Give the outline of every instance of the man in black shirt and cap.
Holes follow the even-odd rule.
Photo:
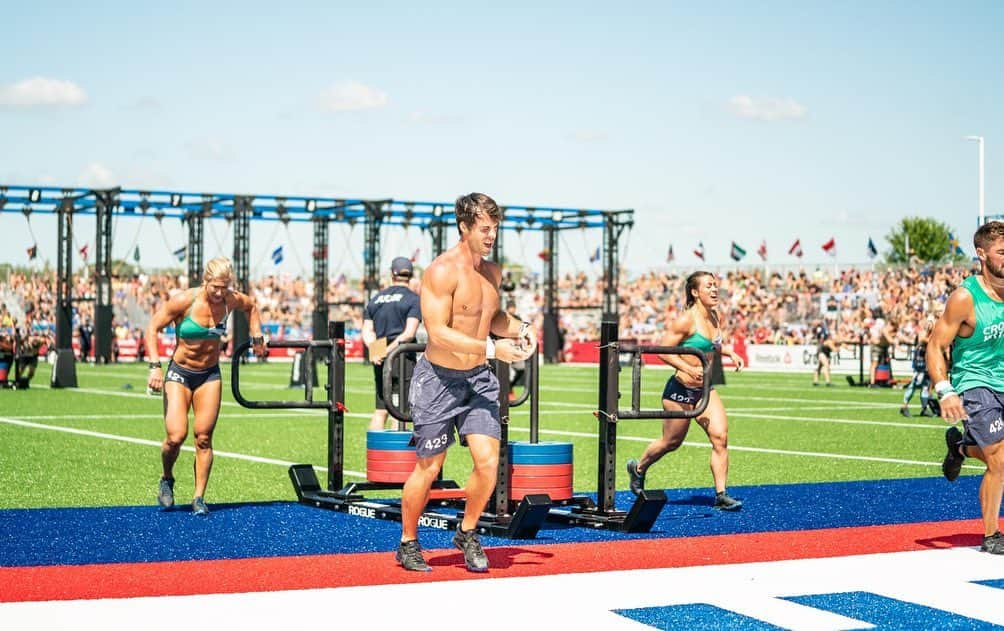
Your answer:
[[[412,263],[408,258],[397,257],[391,263],[392,284],[374,295],[365,310],[362,334],[363,340],[370,352],[370,360],[374,366],[375,389],[375,409],[369,426],[369,430],[384,430],[388,414],[383,389],[383,358],[400,344],[414,341],[421,318],[419,296],[408,287],[414,271]]]

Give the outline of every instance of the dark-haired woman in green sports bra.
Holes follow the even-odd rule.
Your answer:
[[[744,367],[744,361],[729,347],[722,347],[722,339],[717,310],[718,302],[718,280],[712,273],[699,271],[689,275],[686,284],[686,310],[667,326],[660,345],[692,347],[710,355],[718,349],[730,356],[738,371]],[[712,446],[710,465],[716,492],[714,507],[723,510],[738,510],[743,504],[726,493],[726,485],[728,469],[727,416],[719,394],[712,388],[706,411],[695,420],[707,434]],[[660,355],[660,359],[677,369],[676,373],[668,380],[663,392],[663,407],[667,410],[693,409],[702,398],[703,370],[698,358],[687,355]],[[681,447],[690,427],[690,419],[668,419],[663,421],[662,436],[648,446],[639,460],[628,460],[629,488],[637,495],[644,488],[645,476],[648,468],[668,453]]]
[[[222,386],[219,365],[221,338],[225,333],[229,314],[237,309],[247,314],[255,354],[262,358],[266,352],[259,314],[252,298],[232,289],[233,275],[232,265],[226,257],[209,260],[203,273],[203,283],[200,287],[178,294],[160,306],[151,319],[145,337],[148,358],[159,360],[158,333],[173,322],[177,332],[177,343],[166,373],[162,374],[160,361],[151,361],[147,387],[154,392],[163,391],[166,436],[162,446],[163,473],[158,487],[158,502],[162,508],[168,509],[174,506],[174,485],[173,468],[188,433],[188,410],[192,410],[194,418],[193,431],[195,442],[195,474],[192,514],[203,516],[208,514],[204,496],[213,461],[212,438],[220,409]]]

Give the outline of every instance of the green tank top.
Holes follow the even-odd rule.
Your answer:
[[[1004,319],[1004,303],[993,299],[984,290],[978,281],[978,276],[973,275],[965,279],[961,285],[972,295],[975,314],[975,325],[973,334],[969,338],[955,337],[952,348],[951,382],[956,391],[960,393],[978,387],[986,387],[998,392],[1004,392]]]
[[[696,332],[683,341],[680,346],[693,348],[709,354],[715,350],[715,346],[721,344],[721,338],[719,337],[713,341],[704,336],[700,333],[695,331]]]
[[[230,311],[226,311],[221,321],[212,327],[206,327],[196,322],[191,316],[191,312],[194,305],[194,296],[193,302],[181,323],[177,328],[177,335],[179,339],[197,341],[211,339],[218,339],[224,335],[226,331],[226,321]]]

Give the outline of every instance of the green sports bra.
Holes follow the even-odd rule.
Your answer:
[[[212,327],[206,327],[198,323],[191,317],[191,312],[195,301],[193,296],[193,302],[181,323],[177,328],[178,339],[196,341],[221,338],[226,332],[226,323],[230,312],[227,310],[220,322]]]
[[[696,332],[681,342],[680,346],[694,348],[703,352],[708,353],[713,352],[717,346],[721,345],[722,340],[720,336],[713,340],[709,339],[698,332]]]

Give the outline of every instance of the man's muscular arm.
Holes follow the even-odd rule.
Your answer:
[[[946,422],[955,423],[967,417],[959,396],[955,392],[948,379],[946,358],[951,345],[974,309],[971,295],[967,290],[957,289],[950,296],[944,312],[934,325],[928,343],[926,358],[929,374],[940,400],[941,416]]]

